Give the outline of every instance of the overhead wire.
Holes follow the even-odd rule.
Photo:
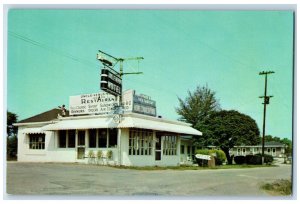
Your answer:
[[[87,66],[99,66],[99,64],[94,63],[82,58],[80,58],[71,54],[64,52],[61,51],[55,48],[49,46],[43,43],[41,43],[26,36],[16,33],[12,31],[8,31],[9,35],[16,38],[28,43],[32,44],[39,47],[47,50],[51,52],[60,56],[62,55],[63,56],[70,59],[80,63]],[[144,84],[145,85],[149,88],[158,91],[163,91],[168,93],[172,92],[171,90],[167,90],[161,87],[157,88],[155,88],[154,89],[153,84],[146,83],[145,81],[135,80],[131,78],[127,79],[130,81],[134,81],[140,84]],[[150,75],[154,75],[152,74],[150,73]]]
[[[97,64],[89,61],[89,60],[84,59],[59,50],[55,48],[49,46],[45,44],[39,42],[23,35],[21,35],[12,31],[8,31],[8,34],[11,36],[32,44],[36,46],[40,47],[49,51],[60,56],[64,56],[65,57],[73,60],[85,65],[90,66],[97,66]]]

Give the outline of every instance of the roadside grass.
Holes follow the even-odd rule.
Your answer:
[[[265,190],[268,193],[275,196],[285,196],[292,195],[292,185],[291,180],[283,179],[279,179],[281,180],[277,180],[271,183],[266,183],[261,186],[261,189]]]
[[[111,167],[122,169],[144,170],[209,170],[228,169],[233,169],[250,168],[269,167],[276,167],[276,165],[224,165],[212,167],[208,167],[192,166],[180,165],[182,166],[146,166],[142,167],[136,166],[113,166]]]

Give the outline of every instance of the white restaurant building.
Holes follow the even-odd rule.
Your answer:
[[[111,113],[113,105],[114,99],[105,93],[90,94],[70,97],[70,113],[68,110],[63,118],[61,109],[56,108],[21,121],[15,124],[18,128],[18,161],[27,162],[77,162],[81,163],[94,162],[101,160],[102,164],[133,166],[175,166],[189,162],[192,155],[191,141],[188,136],[202,136],[201,132],[193,128],[187,123],[156,117],[156,111],[155,102],[143,95],[135,95],[135,91],[131,90],[123,95],[123,99],[125,111],[121,114]]]

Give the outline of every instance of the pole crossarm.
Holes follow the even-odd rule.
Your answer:
[[[122,73],[122,75],[126,75],[135,74],[143,74],[143,72],[125,72],[127,73]]]
[[[261,71],[263,72],[259,72],[259,75],[269,74],[276,73],[273,71]]]

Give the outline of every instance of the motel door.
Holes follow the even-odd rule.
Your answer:
[[[84,159],[85,151],[85,130],[78,130],[78,138],[77,153],[77,159]]]
[[[155,160],[157,161],[161,160],[161,136],[159,135],[156,136],[155,152]]]

